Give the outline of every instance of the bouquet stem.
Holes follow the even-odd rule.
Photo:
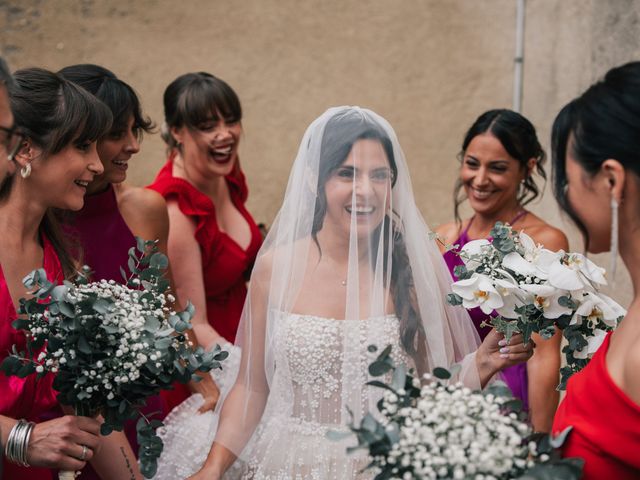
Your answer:
[[[58,480],[74,480],[79,472],[68,470],[60,470],[58,476]],[[74,406],[75,416],[91,416],[87,410],[82,404],[79,404]]]

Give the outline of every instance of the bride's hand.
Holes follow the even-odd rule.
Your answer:
[[[192,392],[201,394],[204,399],[204,403],[198,410],[199,413],[203,413],[214,410],[220,397],[220,391],[210,374],[205,372],[206,373],[198,373],[202,378],[199,382],[193,381],[189,382],[189,387]]]
[[[527,361],[532,357],[535,344],[531,341],[526,344],[523,343],[523,338],[522,334],[514,334],[508,343],[503,335],[494,329],[492,329],[479,347],[478,352],[480,355],[479,361],[484,364],[491,370],[492,374],[514,365]]]

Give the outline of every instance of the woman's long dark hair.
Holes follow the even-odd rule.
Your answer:
[[[317,188],[317,196],[311,234],[321,255],[321,250],[316,235],[322,228],[327,208],[325,185],[330,176],[343,164],[357,141],[366,139],[380,142],[386,154],[392,174],[392,187],[394,186],[398,171],[391,141],[382,127],[365,117],[348,115],[346,116],[336,115],[327,122],[322,139]],[[424,335],[418,306],[415,295],[412,272],[399,220],[392,214],[386,214],[381,224],[372,233],[372,244],[376,250],[381,235],[383,235],[383,247],[386,253],[392,247],[390,282],[389,288],[400,323],[400,335],[403,346],[410,355],[416,354],[419,335]],[[383,267],[386,274],[388,266],[387,255],[383,254]],[[373,251],[370,258],[377,258],[377,252]]]
[[[535,159],[535,171],[546,183],[546,174],[543,167],[546,156],[537,137],[535,128],[531,122],[519,113],[506,109],[493,109],[480,115],[466,133],[458,157],[461,162],[470,143],[476,136],[489,133],[496,137],[510,156],[518,161],[521,168],[526,169],[531,158]],[[524,206],[536,199],[540,194],[540,190],[532,175],[526,175],[517,199],[520,205]],[[456,221],[460,224],[459,206],[466,198],[462,193],[463,182],[458,178],[454,188],[454,213]]]
[[[55,73],[40,68],[31,68],[17,71],[14,75],[15,87],[10,90],[10,101],[16,124],[24,131],[26,138],[43,151],[43,158],[56,154],[72,143],[78,145],[96,141],[110,130],[112,115],[105,105],[83,89]],[[48,208],[39,229],[51,242],[59,258],[66,278],[75,277],[76,265],[70,253],[66,240],[59,227],[60,212]],[[14,181],[13,177],[8,177],[0,187],[0,201],[5,201],[9,195]]]
[[[111,71],[101,66],[92,64],[78,64],[63,68],[58,73],[68,80],[82,87],[103,102],[111,111],[113,118],[111,133],[126,130],[129,119],[133,117],[133,127],[140,140],[143,132],[148,133],[152,132],[154,125],[150,118],[143,114],[139,98],[133,88],[119,78]]]
[[[614,159],[618,161],[628,170],[640,177],[640,62],[632,62],[610,70],[601,81],[597,82],[561,110],[554,121],[552,135],[553,192],[560,206],[571,218],[582,232],[587,249],[589,244],[589,237],[586,229],[571,207],[566,196],[567,177],[566,172],[566,157],[569,147],[573,157],[589,175],[596,175],[605,160]]]

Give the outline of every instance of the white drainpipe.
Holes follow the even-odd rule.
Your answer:
[[[514,62],[514,77],[513,100],[513,110],[520,113],[522,108],[523,84],[524,50],[524,38],[525,16],[525,4],[526,0],[517,0],[516,21],[516,48]]]

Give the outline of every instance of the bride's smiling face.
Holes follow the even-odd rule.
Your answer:
[[[368,235],[381,224],[390,204],[390,199],[393,175],[387,155],[380,141],[373,139],[362,139],[355,142],[345,161],[336,169],[331,174],[324,186],[327,202],[326,214],[324,220],[324,225],[330,225],[347,234],[351,234],[352,224],[357,230],[358,239]]]

